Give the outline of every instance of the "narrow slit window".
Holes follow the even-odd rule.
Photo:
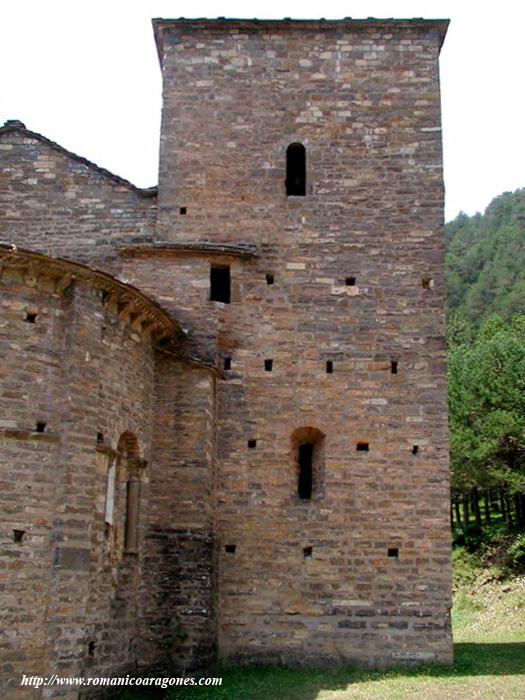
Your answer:
[[[236,549],[236,545],[234,544],[229,544],[225,545],[225,552],[228,553],[235,553]]]
[[[305,196],[306,192],[306,156],[305,147],[299,143],[293,143],[288,146],[286,153],[286,192],[287,196]]]
[[[369,451],[369,443],[360,441],[361,442],[357,442],[356,446],[356,450],[359,451]]]
[[[210,300],[225,303],[230,303],[231,297],[230,266],[212,266],[210,270]]]
[[[136,554],[138,546],[138,525],[140,494],[140,482],[134,479],[127,482],[127,489],[125,525],[124,551],[128,554]]]
[[[297,497],[302,501],[308,501],[314,499],[319,499],[323,496],[324,480],[324,434],[316,428],[311,426],[305,426],[295,430],[291,436],[291,441],[294,469],[294,486]]]
[[[312,557],[313,550],[312,546],[308,546],[303,548],[303,554],[305,558],[310,557]]]
[[[327,361],[326,364],[326,373],[330,374],[333,373],[333,361]]]
[[[412,453],[413,455],[417,455],[419,451],[419,446],[417,445],[413,445],[412,449]]]
[[[264,361],[264,365],[265,371],[271,372],[273,369],[273,359],[267,359]]]
[[[311,443],[304,443],[299,446],[299,468],[298,491],[299,498],[307,500],[311,499],[312,493],[312,481],[313,473],[312,469],[313,455],[313,451],[314,445]]]
[[[266,274],[266,282],[269,286],[270,285],[274,284],[274,275],[272,274]]]
[[[394,360],[391,360],[390,366],[391,372],[391,374],[398,374],[398,361]]]
[[[103,444],[104,442],[104,435],[102,432],[98,432],[97,435],[97,439],[96,437],[97,444]]]
[[[231,368],[231,357],[227,356],[224,359],[224,370],[230,370]]]

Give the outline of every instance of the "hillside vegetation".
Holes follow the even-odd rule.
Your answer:
[[[448,337],[450,450],[452,477],[452,518],[455,544],[465,545],[470,552],[477,552],[484,562],[494,561],[508,571],[525,572],[525,188],[511,193],[504,193],[492,201],[485,213],[469,217],[461,214],[446,226],[449,294],[448,299]]]
[[[525,188],[513,192],[507,192],[493,199],[483,215],[477,214],[471,217],[461,214],[445,226],[447,251],[448,310],[451,317],[457,313],[476,329],[494,313],[507,320],[512,314],[525,314]]]

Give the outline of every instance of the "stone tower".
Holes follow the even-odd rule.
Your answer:
[[[154,20],[164,91],[158,189],[142,190],[13,121],[1,128],[0,313],[2,418],[0,424],[0,557],[6,577],[0,600],[5,617],[1,682],[14,691],[21,673],[92,677],[201,668],[216,657],[225,662],[307,664],[356,662],[379,667],[414,661],[450,662],[450,547],[444,315],[443,196],[438,59],[448,22],[419,20],[264,21],[220,20]]]
[[[217,383],[214,520],[216,547],[216,611],[219,655],[225,659],[295,662],[357,660],[381,665],[399,659],[450,660],[449,603],[449,533],[445,356],[443,330],[444,279],[443,198],[438,59],[447,23],[440,21],[243,21],[155,20],[154,25],[164,82],[157,234],[160,242],[245,246],[253,257],[187,258],[162,279],[138,276],[139,262],[135,263],[135,282],[188,304],[197,352],[220,363],[225,377]]]

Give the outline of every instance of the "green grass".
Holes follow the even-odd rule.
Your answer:
[[[425,667],[403,670],[377,672],[346,668],[331,671],[321,670],[295,670],[278,667],[241,669],[216,669],[213,675],[222,676],[223,682],[220,688],[187,688],[170,691],[169,699],[200,700],[240,699],[267,700],[341,700],[348,698],[392,699],[401,698],[446,699],[525,698],[525,642],[509,643],[459,643],[455,645],[455,662],[453,667]]]
[[[367,698],[377,700],[395,700],[399,698],[417,698],[421,700],[472,700],[525,698],[525,576],[505,579],[504,572],[494,567],[488,569],[479,567],[476,557],[458,548],[454,554],[454,605],[452,613],[454,636],[454,663],[452,667],[427,666],[386,671],[370,671],[348,667],[331,670],[315,669],[292,669],[280,667],[217,668],[209,672],[210,676],[223,677],[221,687],[195,687],[173,688],[166,696],[167,700],[336,700]],[[121,697],[131,700],[146,698],[145,694],[130,694]]]

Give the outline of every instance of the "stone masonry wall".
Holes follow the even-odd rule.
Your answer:
[[[38,286],[25,284],[23,272],[11,269],[3,271],[1,284],[0,319],[0,346],[3,354],[0,369],[0,395],[1,399],[0,442],[2,457],[0,464],[0,557],[2,564],[0,578],[1,605],[0,620],[0,689],[8,678],[18,680],[28,667],[38,674],[44,675],[48,668],[49,658],[46,652],[46,614],[50,581],[52,574],[52,542],[50,536],[53,525],[53,507],[59,447],[59,419],[55,410],[59,402],[61,337],[63,332],[63,298],[59,295],[47,295]],[[35,323],[27,321],[27,314],[37,314]],[[45,432],[37,432],[37,423],[45,424]]]
[[[145,535],[145,554],[142,587],[142,621],[140,663],[142,668],[156,668],[158,675],[205,668],[214,657],[216,636],[212,582],[213,558],[213,498],[215,455],[215,377],[206,369],[188,370],[188,365],[164,355],[157,364],[149,517]]]
[[[217,606],[219,654],[223,660],[304,663],[356,661],[380,666],[418,660],[450,661],[450,551],[444,337],[443,195],[437,60],[445,24],[429,22],[364,22],[160,21],[155,25],[165,81],[159,192],[159,241],[247,242],[259,246],[259,259],[232,263],[232,286],[237,290],[230,305],[209,301],[209,266],[199,263],[192,281],[170,273],[171,300],[195,298],[194,316],[214,310],[218,357],[230,356],[231,368],[218,386],[216,532],[218,565]],[[285,196],[286,147],[296,141],[306,147],[307,181],[305,197]],[[316,488],[310,500],[298,498],[298,446],[305,435],[316,435]],[[167,281],[159,293],[170,304]],[[140,260],[135,261],[134,280],[140,280]]]
[[[57,276],[57,264],[48,269],[45,258],[27,261],[21,253],[2,260],[0,343],[2,348],[0,441],[1,459],[1,524],[2,596],[1,683],[11,697],[28,696],[19,686],[21,675],[108,675],[133,669],[137,661],[138,599],[143,545],[133,554],[123,553],[127,479],[126,445],[136,445],[137,456],[143,460],[139,524],[146,526],[152,417],[154,355],[148,335],[130,327],[129,318],[117,316],[117,301],[106,300],[90,281]],[[108,533],[104,522],[108,469],[112,459],[118,463],[114,525]]]
[[[144,242],[152,239],[156,218],[156,198],[148,191],[140,190],[73,155],[44,138],[21,127],[0,127],[0,153],[2,161],[0,172],[0,241],[59,257],[70,258],[113,273],[118,272],[114,248],[127,242]]]

